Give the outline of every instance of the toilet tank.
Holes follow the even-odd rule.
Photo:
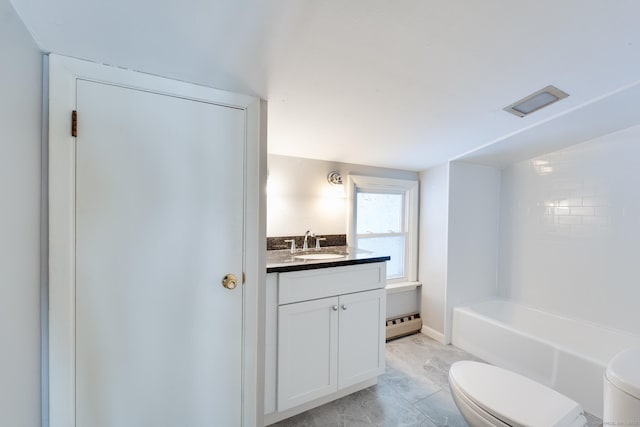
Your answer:
[[[605,373],[604,384],[604,404],[603,425],[630,426],[640,426],[640,345],[623,351],[614,357],[610,362]]]

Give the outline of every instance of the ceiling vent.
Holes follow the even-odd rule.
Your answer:
[[[569,96],[568,94],[557,88],[550,85],[504,108],[504,111],[506,111],[520,117],[524,117],[534,112]]]

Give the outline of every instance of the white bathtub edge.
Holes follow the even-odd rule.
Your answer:
[[[493,318],[484,313],[476,311],[472,305],[454,308],[452,327],[453,345],[466,351],[490,363],[518,373],[550,387],[580,403],[585,410],[598,417],[602,417],[602,391],[603,387],[602,380],[606,364],[589,354],[576,351],[558,342],[539,335],[531,334],[502,321]],[[487,333],[479,334],[478,326],[484,329],[489,328]],[[503,342],[512,346],[515,352],[502,346]],[[501,301],[527,309],[528,307],[506,301]],[[536,309],[538,315],[546,315],[544,311]],[[559,321],[568,321],[558,316],[552,316]],[[533,362],[528,356],[535,355]],[[584,325],[592,329],[593,325]],[[518,352],[524,351],[524,356]],[[479,335],[483,338],[478,341]],[[542,357],[535,358],[538,354]]]

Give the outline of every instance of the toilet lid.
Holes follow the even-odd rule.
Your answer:
[[[610,362],[606,371],[606,377],[610,382],[620,389],[636,398],[640,398],[640,345],[623,351],[615,356]]]
[[[472,401],[481,408],[493,416],[512,426],[535,426],[546,427],[568,425],[581,415],[583,411],[579,404],[559,393],[543,385],[525,377],[501,368],[483,363],[467,361],[453,363],[450,370],[449,379]]]

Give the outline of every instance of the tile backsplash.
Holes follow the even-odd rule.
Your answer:
[[[304,236],[282,236],[278,237],[267,237],[267,250],[276,250],[289,249],[292,245],[284,240],[288,240],[295,239],[296,248],[302,248],[304,240]],[[337,234],[335,235],[318,235],[315,237],[325,238],[326,240],[321,241],[321,247],[336,246],[347,246],[346,234]],[[310,236],[308,239],[308,245],[310,249],[315,248],[316,242],[316,238]]]

